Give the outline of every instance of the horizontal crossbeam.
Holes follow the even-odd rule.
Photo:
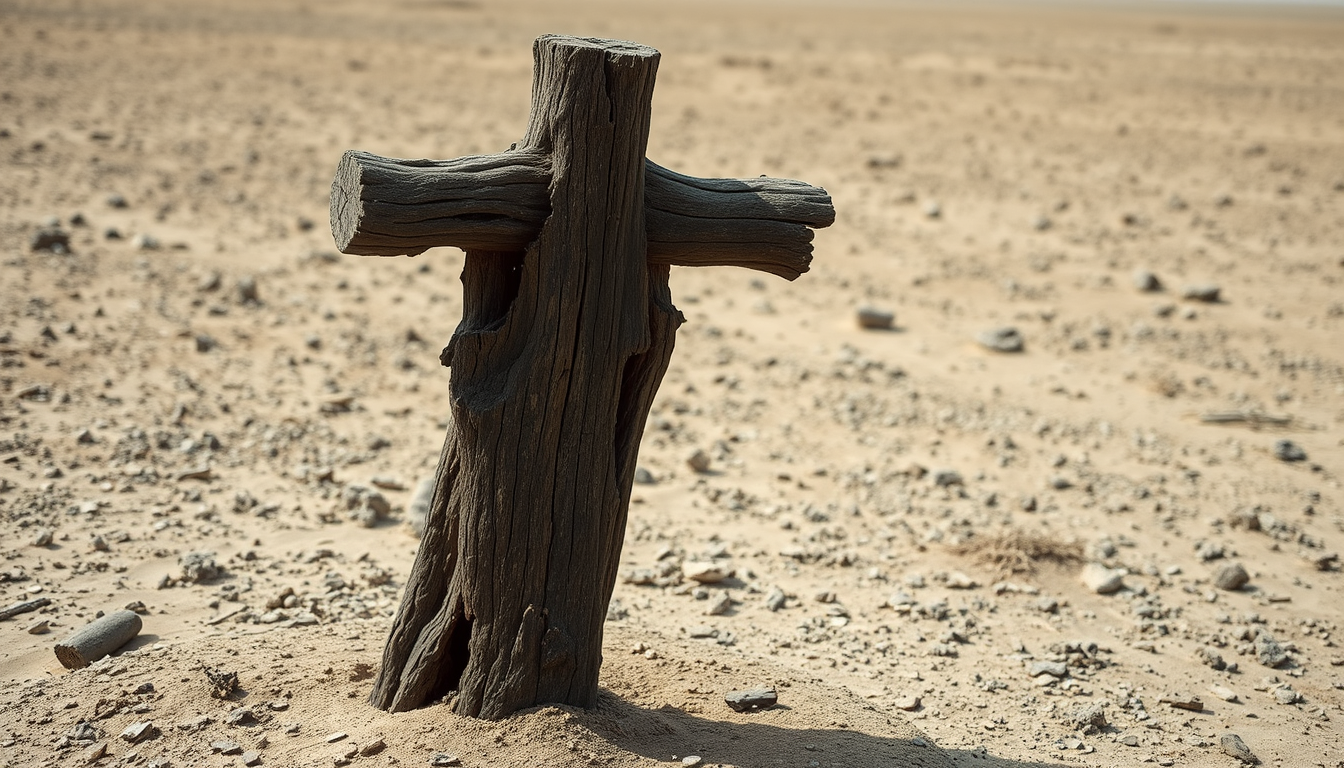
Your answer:
[[[331,194],[331,223],[337,246],[343,253],[380,256],[417,255],[432,247],[448,246],[489,251],[522,250],[535,239],[550,212],[549,188],[551,173],[549,155],[533,151],[516,150],[444,161],[390,159],[360,151],[347,151],[340,161]],[[835,216],[830,196],[823,189],[798,181],[763,177],[754,179],[702,179],[679,174],[645,160],[645,207],[648,259],[651,263],[682,266],[738,266],[764,271],[792,280],[809,269],[814,229],[831,225]]]

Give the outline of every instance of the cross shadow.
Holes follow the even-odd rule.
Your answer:
[[[661,762],[694,754],[702,757],[702,764],[724,764],[742,768],[778,768],[785,765],[856,766],[894,765],[904,768],[953,768],[973,765],[979,768],[1062,768],[1063,763],[1042,761],[1029,762],[995,757],[982,750],[956,750],[939,748],[917,738],[903,738],[895,726],[877,727],[871,722],[842,727],[789,728],[769,722],[768,713],[790,710],[784,704],[751,715],[720,719],[706,713],[694,713],[668,705],[649,709],[629,702],[604,688],[600,693],[597,707],[591,710],[563,707],[578,721],[622,750]],[[873,721],[886,719],[874,713]]]

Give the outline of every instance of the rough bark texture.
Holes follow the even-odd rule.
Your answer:
[[[452,369],[453,424],[441,456],[430,516],[371,698],[373,705],[399,712],[452,693],[457,713],[494,719],[542,701],[591,707],[596,700],[603,622],[616,576],[638,445],[651,402],[666,368],[681,315],[670,303],[667,266],[647,263],[644,208],[645,148],[658,52],[635,44],[547,36],[536,41],[532,119],[517,156],[549,159],[548,217],[523,251],[501,248],[498,238],[479,242],[491,250],[468,248],[464,274],[464,318],[442,358]],[[503,186],[529,173],[492,165]]]
[[[506,152],[444,161],[391,159],[356,151],[345,152],[337,170],[331,197],[331,218],[336,244],[343,253],[386,256],[419,254],[432,247],[454,246],[466,249],[522,249],[533,240],[551,211],[548,187],[552,158],[530,147]],[[799,181],[761,177],[754,179],[702,179],[679,174],[646,160],[644,193],[649,262],[683,266],[740,266],[766,271],[792,280],[809,268],[814,228],[833,224],[834,208],[825,190]]]
[[[142,628],[142,619],[133,611],[123,609],[104,615],[54,646],[55,654],[62,665],[69,669],[83,668],[120,648],[136,636]]]

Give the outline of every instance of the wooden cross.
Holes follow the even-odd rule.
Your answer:
[[[439,245],[465,249],[463,317],[441,359],[451,370],[452,420],[442,453],[425,534],[387,643],[370,702],[380,708],[401,712],[451,694],[456,712],[493,720],[544,701],[590,707],[596,702],[603,622],[616,578],[638,448],[652,400],[668,365],[681,314],[671,303],[668,265],[749,267],[793,279],[809,268],[813,228],[831,225],[835,213],[826,191],[794,180],[696,179],[668,171],[644,159],[659,52],[633,43],[549,35],[535,41],[533,93],[529,126],[521,143],[502,153],[447,161],[393,160],[355,151],[344,154],[331,191],[331,226],[343,253],[410,256]]]

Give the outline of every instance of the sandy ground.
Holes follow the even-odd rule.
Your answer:
[[[430,764],[600,765],[867,766],[896,765],[1238,765],[1220,744],[1232,732],[1265,764],[1344,766],[1340,551],[1344,526],[1344,16],[1327,11],[1009,10],[629,3],[573,6],[462,2],[0,2],[0,606],[45,597],[49,605],[0,622],[0,765]],[[417,542],[406,523],[416,482],[431,472],[446,427],[448,374],[436,361],[461,312],[455,249],[402,260],[336,255],[326,226],[327,188],[342,150],[441,158],[500,150],[519,138],[528,114],[531,39],[547,31],[633,39],[663,51],[648,154],[660,164],[692,175],[800,177],[833,193],[839,219],[818,235],[813,270],[794,283],[733,269],[676,269],[672,293],[688,319],[646,432],[641,461],[655,482],[637,486],[606,640],[602,703],[593,712],[545,706],[496,724],[460,719],[440,705],[393,717],[363,702]],[[58,665],[52,646],[95,616],[139,602],[144,630],[122,653],[73,673]],[[750,715],[729,711],[723,693],[759,683],[778,687],[780,706]],[[351,519],[346,500],[377,483],[392,510],[371,529]],[[1023,352],[992,353],[976,337],[1002,325],[1018,329]],[[866,304],[895,313],[893,330],[860,330],[854,312]],[[216,699],[204,669],[238,674],[239,689]],[[733,576],[704,586],[684,576],[706,561]],[[1236,590],[1217,587],[1220,571],[1240,564],[1250,581]],[[1081,577],[1100,568],[1120,589],[1101,595]],[[1186,287],[1211,284],[1218,300],[1185,299]],[[686,466],[696,449],[712,457],[707,473]],[[120,734],[151,721],[138,744]],[[54,223],[69,244],[39,238]],[[1140,269],[1162,286],[1140,291]]]

